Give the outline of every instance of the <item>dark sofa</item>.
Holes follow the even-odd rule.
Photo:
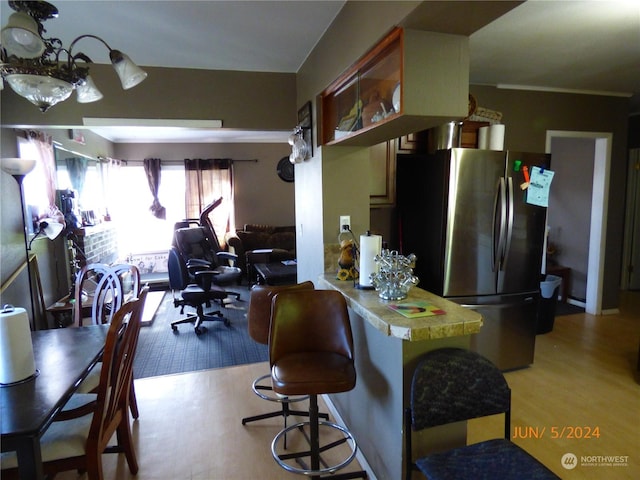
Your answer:
[[[250,266],[259,263],[267,263],[296,258],[296,241],[295,226],[277,226],[253,224],[245,224],[242,230],[238,230],[233,234],[227,234],[226,242],[230,250],[238,256],[237,266],[241,268],[247,279],[251,282],[255,279],[255,275]]]

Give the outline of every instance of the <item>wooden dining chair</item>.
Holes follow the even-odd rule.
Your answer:
[[[41,437],[40,442],[44,471],[47,476],[53,476],[60,472],[70,470],[86,471],[90,480],[103,480],[102,453],[124,453],[130,471],[134,476],[139,470],[128,415],[134,361],[141,323],[141,319],[148,288],[144,287],[139,298],[128,301],[114,313],[106,339],[98,388],[96,394],[74,394],[69,404],[82,406],[63,410]],[[17,459],[15,452],[2,453],[2,480],[18,478]],[[110,445],[114,438],[117,445]]]
[[[141,283],[139,270],[135,265],[127,264],[117,264],[112,266],[102,263],[93,263],[85,266],[81,269],[76,278],[74,292],[73,317],[73,326],[81,326],[85,323],[84,313],[90,306],[90,324],[109,324],[116,310],[129,298],[136,297],[140,294]]]
[[[85,323],[84,310],[90,305],[90,324],[109,324],[117,310],[130,298],[135,298],[139,296],[141,283],[139,270],[135,265],[127,264],[118,264],[111,266],[99,263],[85,265],[78,274],[76,280],[74,298],[73,325],[82,327]],[[93,392],[98,388],[101,365],[100,361],[78,388],[78,393],[88,393]],[[130,405],[133,418],[137,419],[139,415],[133,380],[131,386]]]

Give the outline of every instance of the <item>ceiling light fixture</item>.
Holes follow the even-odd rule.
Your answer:
[[[69,98],[75,88],[78,103],[87,103],[99,100],[103,97],[89,74],[89,65],[93,61],[83,52],[74,53],[74,48],[79,40],[91,38],[100,42],[108,49],[111,62],[120,79],[123,89],[129,89],[140,84],[148,75],[120,51],[113,49],[101,38],[95,35],[85,34],[75,38],[67,48],[63,48],[61,39],[55,38],[43,38],[45,31],[42,21],[58,17],[58,9],[53,5],[44,1],[16,1],[8,1],[10,7],[17,12],[12,14],[1,32],[0,65],[0,74],[15,92],[40,108],[45,113],[50,107]]]

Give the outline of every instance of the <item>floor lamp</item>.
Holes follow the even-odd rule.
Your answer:
[[[35,168],[36,163],[36,159],[6,158],[0,158],[0,169],[8,174],[12,175],[19,185],[20,195],[20,203],[22,218],[25,250],[28,281],[32,320],[32,329],[36,330],[36,315],[33,294],[33,289],[31,279],[31,268],[29,259],[28,226],[26,220],[23,181],[25,176]]]

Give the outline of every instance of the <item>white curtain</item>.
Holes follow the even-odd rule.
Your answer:
[[[109,207],[115,204],[118,193],[118,185],[120,182],[121,168],[123,163],[120,159],[106,158],[102,158],[100,162],[101,176],[104,195],[104,203],[106,211],[105,216],[110,219]]]
[[[23,131],[18,134],[27,141],[29,151],[36,156],[36,166],[32,172],[24,178],[25,203],[31,208],[31,213],[34,224],[44,218],[52,218],[59,222],[64,224],[64,217],[56,205],[56,169],[52,138],[50,135],[36,131]]]

